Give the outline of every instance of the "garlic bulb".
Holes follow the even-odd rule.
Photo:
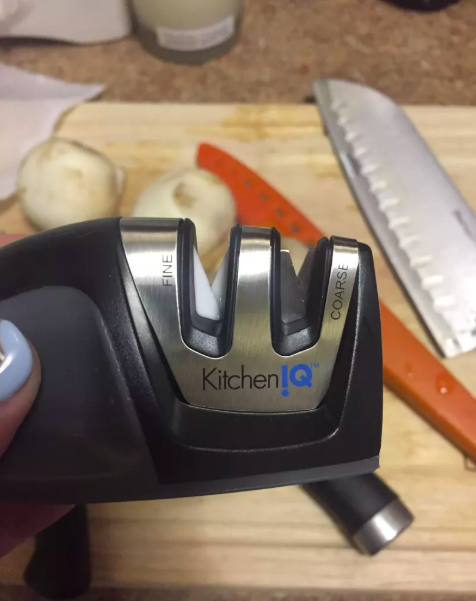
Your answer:
[[[17,179],[17,192],[25,212],[34,224],[43,230],[81,221],[111,216],[115,213],[118,200],[124,189],[124,173],[110,159],[93,149],[76,142],[58,138],[53,138],[40,144],[31,150],[20,167]]]
[[[139,197],[130,215],[137,217],[188,218],[194,222],[196,229],[199,255],[205,255],[218,246],[235,222],[235,205],[232,193],[222,181],[208,171],[199,169],[186,169],[166,174],[154,181]]]

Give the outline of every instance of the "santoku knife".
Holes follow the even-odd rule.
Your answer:
[[[403,110],[388,97],[371,88],[339,80],[320,80],[314,83],[314,93],[328,135],[346,178],[356,200],[388,259],[442,353],[448,358],[476,348],[476,217]]]

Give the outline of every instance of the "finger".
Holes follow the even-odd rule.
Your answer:
[[[72,509],[72,505],[34,505],[6,503],[0,502],[0,558],[5,555],[28,538],[36,534],[56,521]]]
[[[40,383],[41,375],[40,362],[37,354],[17,327],[12,323],[6,320],[0,320],[0,456],[5,452],[20,425],[34,402]]]
[[[0,233],[0,247],[16,241],[24,237],[23,235],[17,234],[8,234]]]
[[[18,428],[32,406],[39,388],[41,377],[40,360],[35,350],[16,326],[7,320],[0,320],[0,455],[5,453]],[[38,505],[0,503],[0,557],[31,536],[50,525],[70,510],[72,506]]]

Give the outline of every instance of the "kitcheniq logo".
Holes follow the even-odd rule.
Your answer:
[[[202,387],[204,391],[217,390],[254,390],[280,388],[282,396],[289,396],[291,388],[313,387],[313,369],[318,368],[319,363],[306,364],[302,362],[291,367],[284,365],[281,368],[281,373],[256,374],[252,375],[246,372],[243,364],[239,373],[231,373],[226,370],[222,370],[215,368],[209,370],[202,368]]]

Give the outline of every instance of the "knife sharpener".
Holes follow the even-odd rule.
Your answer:
[[[43,378],[37,400],[0,463],[0,498],[8,501],[83,503],[191,496],[310,482],[371,472],[378,467],[382,417],[382,360],[378,300],[372,256],[367,246],[345,238],[322,239],[310,252],[297,276],[288,253],[281,250],[278,231],[237,225],[230,234],[230,248],[212,286],[208,284],[197,254],[194,227],[189,220],[111,219],[73,225],[26,238],[0,249],[0,317],[13,321],[35,345],[41,360]]]

